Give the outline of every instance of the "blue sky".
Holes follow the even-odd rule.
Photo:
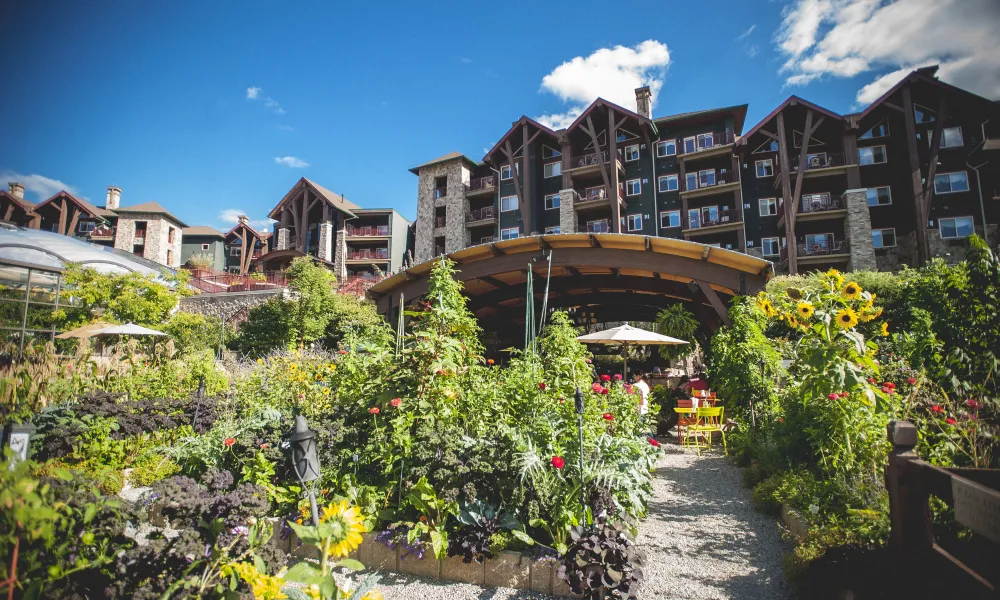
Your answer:
[[[0,65],[6,89],[0,101],[0,176],[24,180],[34,201],[65,187],[103,206],[106,185],[121,186],[124,205],[156,200],[188,223],[227,228],[238,210],[259,221],[303,175],[365,207],[395,207],[410,219],[415,216],[416,177],[406,169],[455,149],[477,159],[520,115],[565,117],[595,94],[628,99],[637,81],[658,87],[654,116],[749,102],[747,128],[793,92],[835,111],[848,111],[898,78],[897,71],[945,60],[941,78],[980,86],[982,95],[1000,97],[1000,48],[986,24],[998,22],[995,0],[903,0],[893,3],[864,0],[787,0],[503,3],[447,2],[356,3],[251,1],[171,2],[79,2],[14,0],[0,8],[6,42]],[[914,26],[962,34],[930,39],[911,30]],[[972,71],[968,57],[988,57],[986,67]],[[911,26],[906,36],[895,33],[903,20]],[[883,41],[876,51],[869,48],[874,37]]]

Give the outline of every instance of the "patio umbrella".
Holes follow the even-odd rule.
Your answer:
[[[668,336],[630,326],[627,323],[618,327],[577,337],[577,340],[586,343],[596,343],[625,346],[625,360],[623,377],[627,375],[627,349],[629,345],[661,345],[688,344],[689,342]]]
[[[108,325],[90,332],[90,336],[116,335],[125,336],[165,336],[169,334],[159,331],[136,325],[132,323],[118,325]]]

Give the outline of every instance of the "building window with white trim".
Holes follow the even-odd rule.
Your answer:
[[[643,227],[642,218],[642,214],[636,214],[632,215],[627,215],[627,230],[630,232],[641,231]]]
[[[610,231],[608,219],[602,219],[600,220],[588,221],[587,226],[587,231],[590,233],[607,233]]]
[[[519,237],[519,227],[509,228],[501,229],[501,240],[506,240],[515,239]]]
[[[656,143],[656,156],[659,157],[676,156],[676,140],[664,140]]]
[[[551,227],[546,227],[544,231],[545,234],[559,234],[560,232],[560,226],[549,226]]]
[[[935,175],[934,186],[936,194],[947,194],[968,191],[969,187],[968,176],[964,170],[959,172],[943,173]]]
[[[777,203],[775,198],[761,198],[759,201],[759,216],[777,216]]]
[[[779,237],[766,237],[761,239],[762,256],[777,256],[779,253]]]
[[[632,180],[628,180],[626,183],[626,196],[633,196],[641,194],[641,180],[637,179]]]
[[[500,204],[501,212],[512,212],[518,208],[517,196],[507,196],[505,197],[501,197]]]
[[[714,135],[711,133],[705,133],[703,134],[698,134],[697,139],[697,143],[698,149],[711,149],[714,145]]]
[[[716,174],[715,169],[710,169],[699,171],[699,187],[707,187],[712,186],[716,184]]]
[[[639,160],[639,145],[630,145],[625,147],[625,158],[626,162],[633,162]]]
[[[664,229],[671,228],[679,228],[681,225],[681,221],[680,210],[671,210],[667,211],[660,212],[660,227]]]
[[[773,177],[773,164],[772,159],[756,160],[755,162],[757,178]]]
[[[549,178],[556,177],[561,175],[561,162],[554,162],[543,165],[543,174],[545,178]]]
[[[512,169],[510,165],[504,165],[500,167],[500,180],[509,180],[513,178],[513,173]]]
[[[872,229],[872,235],[873,247],[877,249],[895,247],[896,245],[895,228],[884,228],[882,229]]]
[[[939,219],[939,234],[942,239],[957,239],[969,237],[975,232],[973,218],[969,216],[964,217],[946,218]]]
[[[946,127],[942,129],[942,138],[940,144],[940,148],[952,148],[964,146],[964,142],[961,127]],[[932,136],[928,136],[928,140],[932,142]]]
[[[78,233],[90,233],[94,231],[95,227],[95,223],[92,221],[81,221],[78,226]]]
[[[560,198],[559,194],[548,194],[550,195],[545,195],[544,200],[545,209],[548,210],[558,209],[560,206]]]
[[[201,244],[201,250],[204,251],[208,251],[210,247],[210,245],[208,244]]]
[[[676,191],[678,190],[678,175],[667,175],[658,177],[658,190],[662,193]]]
[[[876,146],[858,148],[858,152],[859,164],[863,166],[866,165],[881,164],[887,162],[885,146],[880,145]]]
[[[241,248],[237,246],[234,246],[230,248],[230,256],[233,257],[239,257],[241,254]]]
[[[892,204],[891,194],[891,190],[889,186],[879,186],[881,187],[867,188],[866,192],[867,200],[869,206],[875,206],[888,205]]]

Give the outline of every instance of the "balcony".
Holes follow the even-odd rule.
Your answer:
[[[380,225],[378,226],[348,226],[345,228],[347,237],[349,238],[356,237],[360,238],[383,237],[389,237],[389,225]]]
[[[686,139],[682,141],[678,158],[683,161],[724,155],[731,151],[735,140],[734,131],[723,131],[697,135],[695,139]]]
[[[478,209],[466,213],[466,225],[470,227],[492,224],[496,222],[497,218],[497,212],[495,206],[488,206]]]
[[[588,222],[586,228],[587,233],[610,233],[610,224],[608,219],[602,219],[604,220],[592,221]]]
[[[611,205],[611,200],[608,196],[606,186],[593,186],[595,187],[586,188],[582,193],[576,192],[573,205],[575,209],[580,210],[602,207]],[[624,184],[619,184],[618,202],[621,202],[624,195]]]
[[[796,221],[820,220],[834,218],[845,218],[847,213],[846,206],[841,197],[833,196],[827,192],[825,193],[803,195],[800,201],[801,206],[796,216]],[[784,226],[785,212],[783,203],[778,206],[777,215],[779,227]]]
[[[352,250],[347,252],[346,257],[346,262],[387,262],[389,259],[388,249],[384,248],[378,248],[374,249],[370,249]]]
[[[489,236],[484,236],[480,238],[479,242],[480,244],[491,243],[495,241],[495,236],[491,235]]]
[[[145,234],[144,233],[140,234],[138,233],[134,236],[133,241],[133,245],[144,245],[145,238]]]
[[[706,212],[699,209],[689,209],[687,217],[687,221],[683,230],[685,237],[715,233],[742,228],[743,218],[741,211],[735,209]]]
[[[828,240],[818,240],[808,243],[800,243],[796,245],[797,262],[802,263],[835,262],[846,262],[850,260],[849,245],[847,241]],[[783,247],[780,252],[780,263],[788,261],[787,247]]]
[[[492,175],[471,180],[464,190],[467,197],[473,197],[491,195],[497,192],[497,185],[496,176]]]
[[[686,179],[680,182],[680,196],[686,198],[691,198],[733,191],[739,189],[740,183],[738,172],[725,170],[700,172],[696,178],[694,173],[690,173]]]
[[[809,178],[843,174],[850,167],[854,165],[848,163],[843,152],[836,152],[832,153],[817,153],[807,155],[803,178]],[[781,184],[781,177],[780,162],[776,161],[774,165],[774,188],[777,189]],[[796,159],[790,167],[790,175],[794,178],[798,173],[798,163]]]
[[[115,235],[115,228],[108,225],[97,225],[89,234],[89,238],[92,240],[112,240]]]
[[[570,165],[566,172],[574,176],[600,172],[600,166],[602,159],[605,163],[609,162],[609,150],[603,150],[603,151],[587,154],[572,157],[569,161]],[[618,149],[617,156],[616,165],[618,169],[624,172],[622,164],[623,156],[623,152]]]

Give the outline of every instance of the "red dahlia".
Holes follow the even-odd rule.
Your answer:
[[[614,419],[613,415],[610,413],[604,413],[603,415],[603,419],[610,422],[611,421]]]
[[[552,466],[558,469],[562,469],[565,463],[563,458],[559,456],[553,456],[551,460]]]
[[[229,437],[224,440],[224,444],[226,447],[230,447],[234,445],[236,441],[234,437]]]
[[[369,409],[369,413],[374,415],[380,413],[380,411],[379,407],[373,407]]]

